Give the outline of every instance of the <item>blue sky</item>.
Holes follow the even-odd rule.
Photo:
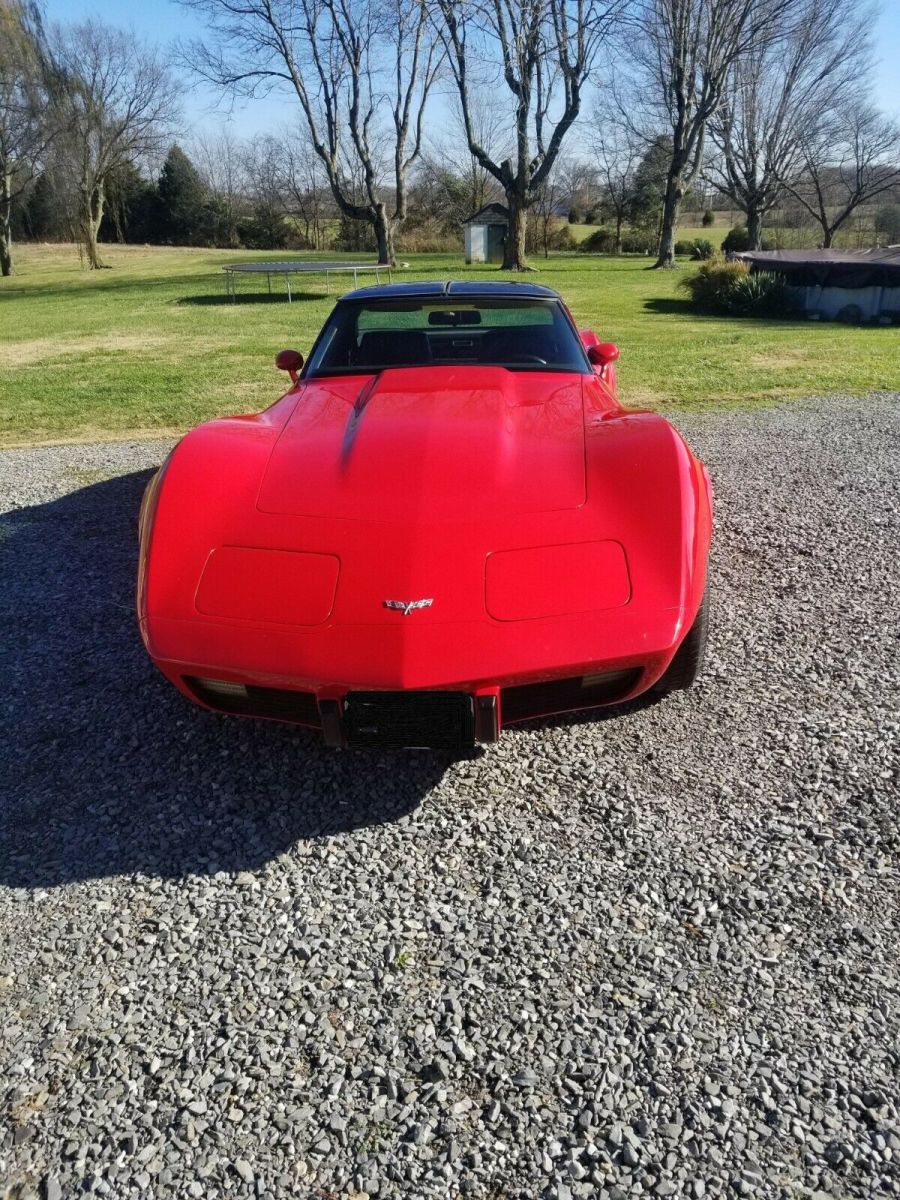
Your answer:
[[[199,35],[203,28],[194,14],[185,10],[172,0],[106,0],[44,0],[49,20],[72,21],[95,15],[105,22],[133,29],[135,33],[163,47],[176,39]],[[882,9],[873,38],[878,59],[873,89],[879,105],[900,119],[900,0],[882,0]],[[250,103],[230,115],[234,130],[240,137],[276,129],[294,120],[298,110],[289,100],[270,96]],[[186,133],[202,125],[214,131],[226,118],[221,110],[215,111],[216,95],[192,83],[185,99]]]

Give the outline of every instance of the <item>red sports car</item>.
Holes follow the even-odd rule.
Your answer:
[[[176,447],[147,488],[141,512],[138,615],[145,646],[162,673],[191,700],[219,712],[283,720],[319,729],[331,746],[425,746],[460,750],[496,740],[505,725],[570,710],[580,710],[689,686],[698,673],[707,632],[706,577],[711,528],[711,489],[706,470],[661,415],[622,408],[616,399],[616,346],[579,331],[558,293],[531,283],[426,282],[358,289],[338,301],[309,355],[283,350],[276,361],[293,379],[289,391],[264,413],[213,420],[190,433]]]

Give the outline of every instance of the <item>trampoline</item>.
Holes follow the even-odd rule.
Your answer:
[[[336,262],[307,262],[287,260],[279,261],[226,264],[223,268],[226,294],[235,302],[237,297],[236,278],[237,274],[266,275],[268,294],[272,295],[272,277],[284,276],[288,301],[292,302],[291,275],[325,274],[326,293],[330,293],[330,275],[338,273],[353,273],[354,287],[358,286],[359,274],[374,274],[376,283],[380,285],[382,281],[381,275],[386,273],[388,282],[392,282],[392,268],[383,264]]]

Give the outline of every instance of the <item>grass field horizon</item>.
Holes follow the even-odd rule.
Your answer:
[[[221,267],[228,262],[281,258],[366,260],[366,255],[255,252],[109,245],[102,248],[111,270],[91,272],[81,268],[75,246],[22,244],[16,248],[16,274],[0,281],[0,442],[6,445],[178,433],[211,416],[262,409],[284,391],[285,377],[273,369],[273,354],[288,345],[307,353],[337,294],[353,286],[348,276],[333,279],[329,296],[321,275],[293,282],[294,302],[288,305],[281,280],[270,302],[263,280],[240,280],[237,304],[225,297]],[[693,311],[677,285],[692,266],[672,272],[652,271],[646,258],[567,255],[533,258],[534,279],[561,292],[581,325],[620,345],[620,398],[626,405],[662,407],[761,402],[835,392],[853,394],[900,389],[900,337],[896,328],[847,326],[804,321],[764,321],[703,316]],[[493,266],[466,266],[461,254],[400,254],[410,267],[396,271],[395,278],[504,278]]]

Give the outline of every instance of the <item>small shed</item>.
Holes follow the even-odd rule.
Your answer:
[[[735,254],[734,257],[749,264],[752,271],[765,271],[781,275],[789,285],[796,288],[806,314],[813,318],[853,321],[877,321],[887,323],[900,321],[900,246],[860,251],[826,249],[797,251],[751,251]]]
[[[507,208],[500,203],[490,203],[479,210],[464,222],[465,263],[502,263],[509,216]]]

